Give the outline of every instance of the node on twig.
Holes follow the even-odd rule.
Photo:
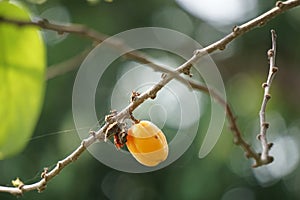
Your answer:
[[[239,26],[235,25],[232,30],[235,35],[236,35],[240,34],[240,30],[241,30]]]
[[[46,176],[48,172],[48,168],[44,168],[43,172],[41,174],[41,178],[45,178],[46,180]]]
[[[283,2],[281,1],[277,1],[275,5],[277,6],[275,7],[281,8],[285,7],[284,6]]]
[[[268,87],[268,84],[266,82],[262,84],[262,88],[264,88]]]
[[[135,91],[133,91],[131,95],[131,102],[133,102],[137,100],[138,96],[140,96],[140,93]],[[141,122],[134,117],[132,112],[133,112],[130,108],[129,111],[129,115],[131,119],[134,123],[138,123]]]
[[[140,96],[140,93],[136,91],[132,91],[131,98],[130,97],[131,102],[133,102],[137,100],[138,96]]]
[[[279,70],[278,67],[273,67],[272,70],[273,73],[275,73]]]

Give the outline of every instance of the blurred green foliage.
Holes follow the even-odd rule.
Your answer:
[[[199,133],[191,146],[182,157],[168,167],[154,172],[142,174],[131,174],[116,171],[100,163],[87,152],[82,155],[79,160],[66,168],[61,174],[51,181],[43,193],[31,192],[25,194],[21,199],[184,199],[250,199],[300,199],[299,183],[300,179],[300,171],[298,166],[299,154],[298,148],[293,151],[282,151],[284,155],[278,155],[273,166],[277,166],[276,161],[285,159],[282,170],[289,167],[290,159],[296,162],[284,176],[275,176],[271,168],[263,167],[259,169],[251,169],[251,162],[245,158],[241,149],[233,144],[230,130],[225,126],[219,141],[211,153],[203,159],[198,159],[198,152],[210,117],[209,104],[201,116]],[[277,64],[280,70],[275,79],[271,90],[272,98],[267,108],[267,118],[271,125],[270,134],[270,142],[275,141],[274,149],[279,148],[275,140],[284,136],[290,136],[299,147],[299,101],[300,97],[299,88],[299,58],[300,40],[299,35],[300,29],[299,22],[300,7],[281,15],[264,26],[250,32],[235,40],[222,52],[212,55],[223,76],[227,91],[228,101],[238,117],[237,122],[246,138],[255,148],[260,149],[259,142],[254,138],[258,132],[258,114],[263,92],[260,84],[266,80],[268,65],[266,52],[270,47],[270,29],[276,29],[278,37]],[[136,0],[116,0],[111,3],[101,1],[97,4],[91,5],[85,1],[54,0],[38,5],[27,3],[36,16],[42,16],[45,11],[51,8],[63,8],[69,16],[70,22],[86,25],[106,34],[111,35],[136,27],[155,26],[171,27],[182,32],[185,28],[174,25],[179,20],[170,10],[186,15],[193,27],[188,34],[201,44],[206,45],[220,38],[231,31],[231,27],[217,28],[201,19],[194,17],[173,1],[167,0],[140,1]],[[80,141],[75,131],[55,132],[74,128],[71,109],[72,102],[72,89],[76,73],[76,71],[48,80],[43,110],[33,137],[41,136],[40,138],[32,139],[26,149],[16,157],[0,161],[0,185],[5,185],[18,176],[27,184],[39,180],[43,167],[50,167],[77,147]],[[91,45],[91,41],[74,35],[67,35],[67,37],[59,36],[56,42],[49,40],[47,48],[48,66],[61,62],[76,55]],[[103,101],[99,107],[99,119],[109,111],[109,99],[117,72],[110,71],[111,81],[106,84],[107,89],[99,94],[102,98],[96,97]],[[250,18],[265,11],[273,6],[273,2],[267,1],[257,1],[256,12]],[[166,18],[175,20],[170,24],[167,19],[163,24],[160,20],[163,10],[168,10]],[[0,199],[16,199],[8,194],[0,193]],[[15,121],[16,127],[22,121]],[[187,23],[177,23],[183,26]],[[259,170],[265,170],[262,175]]]
[[[40,112],[43,99],[45,82],[44,78],[45,64],[45,47],[41,36],[37,28],[30,27],[22,28],[8,24],[0,24],[0,76],[1,80],[0,101],[1,107],[0,114],[1,118],[0,133],[0,160],[16,154],[22,151],[30,139],[37,122]],[[0,15],[6,17],[25,20],[30,20],[29,12],[20,6],[6,2],[0,2]]]

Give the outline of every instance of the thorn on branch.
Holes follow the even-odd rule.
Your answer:
[[[23,189],[21,188],[25,185],[24,184],[20,179],[18,176],[16,179],[11,181],[13,186],[19,188],[21,190]]]
[[[274,48],[276,46],[275,43],[276,43],[277,35],[274,29],[271,29],[272,41],[274,45]],[[275,48],[274,49],[275,51]]]
[[[265,81],[262,85],[262,88],[264,88],[268,87],[268,85]]]
[[[58,161],[57,166],[59,168],[61,168],[63,163],[60,161]]]
[[[274,157],[272,156],[268,156],[267,159],[267,164],[272,163],[274,161]]]
[[[261,134],[258,134],[256,138],[256,139],[260,141],[261,139]]]
[[[235,36],[240,34],[241,32],[241,30],[239,26],[235,25],[232,30],[235,35]]]
[[[182,71],[182,73],[189,76],[190,77],[192,77],[191,71],[191,67],[187,67],[188,68],[184,68]]]
[[[272,58],[274,55],[274,50],[273,49],[269,49],[267,53],[268,57],[268,59]]]
[[[168,76],[167,75],[166,73],[162,73],[161,76],[162,79],[164,79]]]
[[[269,151],[274,145],[274,143],[269,143],[268,146]]]
[[[114,116],[115,117],[116,116],[118,112],[115,110],[111,110],[109,115],[106,115],[105,118],[105,122],[109,123],[110,124],[114,122],[115,122]]]
[[[267,129],[269,128],[269,123],[268,122],[264,122],[263,124],[262,122],[262,126]]]
[[[96,132],[92,130],[90,130],[89,133],[91,135],[94,137],[96,136]]]
[[[133,102],[137,100],[137,99],[140,95],[140,93],[135,91],[132,91],[131,98],[130,97],[131,102]]]
[[[275,6],[282,9],[284,6],[283,2],[281,1],[277,1],[275,5],[277,5]]]
[[[86,141],[84,140],[82,140],[81,145],[82,147],[86,148]],[[95,136],[92,138],[95,138],[96,134],[96,133],[95,131]]]
[[[273,73],[275,73],[279,70],[278,67],[273,67],[272,70]]]
[[[43,172],[41,174],[41,178],[44,178],[46,181],[47,177],[46,177],[48,172],[48,168],[46,168],[48,167],[44,168]]]
[[[197,57],[201,55],[202,55],[203,52],[200,50],[198,49],[194,51],[193,54],[193,55]]]

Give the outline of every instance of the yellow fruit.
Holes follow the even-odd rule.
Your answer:
[[[155,166],[167,159],[168,153],[168,144],[165,136],[161,130],[155,125],[149,121],[141,121],[138,123],[133,125],[128,131],[127,140],[126,144],[128,149],[137,161],[146,166]]]

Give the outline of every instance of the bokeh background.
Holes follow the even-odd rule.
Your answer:
[[[210,199],[234,200],[245,199],[249,200],[264,199],[300,199],[299,145],[300,141],[299,132],[300,94],[299,89],[300,37],[300,8],[296,8],[279,16],[261,28],[253,30],[230,43],[224,51],[215,53],[212,56],[223,77],[229,102],[238,118],[237,122],[246,138],[257,150],[261,147],[255,137],[258,132],[258,114],[263,92],[261,85],[265,80],[268,72],[268,62],[266,54],[271,45],[270,30],[275,29],[277,33],[277,64],[280,70],[275,79],[272,88],[272,98],[267,107],[267,118],[271,126],[268,132],[268,139],[275,144],[270,154],[276,158],[273,164],[252,170],[250,161],[245,158],[241,149],[233,144],[233,139],[230,130],[225,126],[220,139],[211,153],[203,159],[197,158],[210,115],[210,109],[203,109],[201,115],[199,133],[191,146],[180,159],[167,167],[158,171],[142,174],[135,174],[120,172],[103,165],[86,152],[74,163],[70,165],[48,184],[47,188],[43,193],[27,192],[21,199],[147,199]],[[186,34],[205,46],[221,38],[230,32],[233,26],[247,21],[272,7],[276,1],[247,0],[243,1],[233,0],[228,1],[164,0],[140,1],[136,0],[92,1],[75,1],[59,0],[43,1],[29,0],[25,3],[37,18],[46,18],[51,21],[64,24],[73,23],[83,24],[108,35],[113,35],[132,28],[152,26],[171,28]],[[11,180],[19,177],[26,183],[37,181],[44,167],[52,168],[58,160],[63,158],[79,145],[80,141],[74,127],[72,116],[72,89],[76,74],[76,70],[48,80],[43,108],[33,136],[25,150],[20,155],[0,161],[0,185],[10,184]],[[42,31],[47,47],[47,62],[49,67],[78,55],[93,44],[90,40],[74,35],[59,35],[54,32]],[[110,94],[122,65],[126,60],[120,59],[108,73],[108,80],[105,84],[106,90],[96,97],[103,100],[99,108],[99,119],[103,121],[103,116],[110,111]],[[12,195],[0,193],[0,199],[17,199]],[[161,58],[160,53],[149,53],[153,58]],[[209,108],[208,101],[204,101],[205,107]]]

